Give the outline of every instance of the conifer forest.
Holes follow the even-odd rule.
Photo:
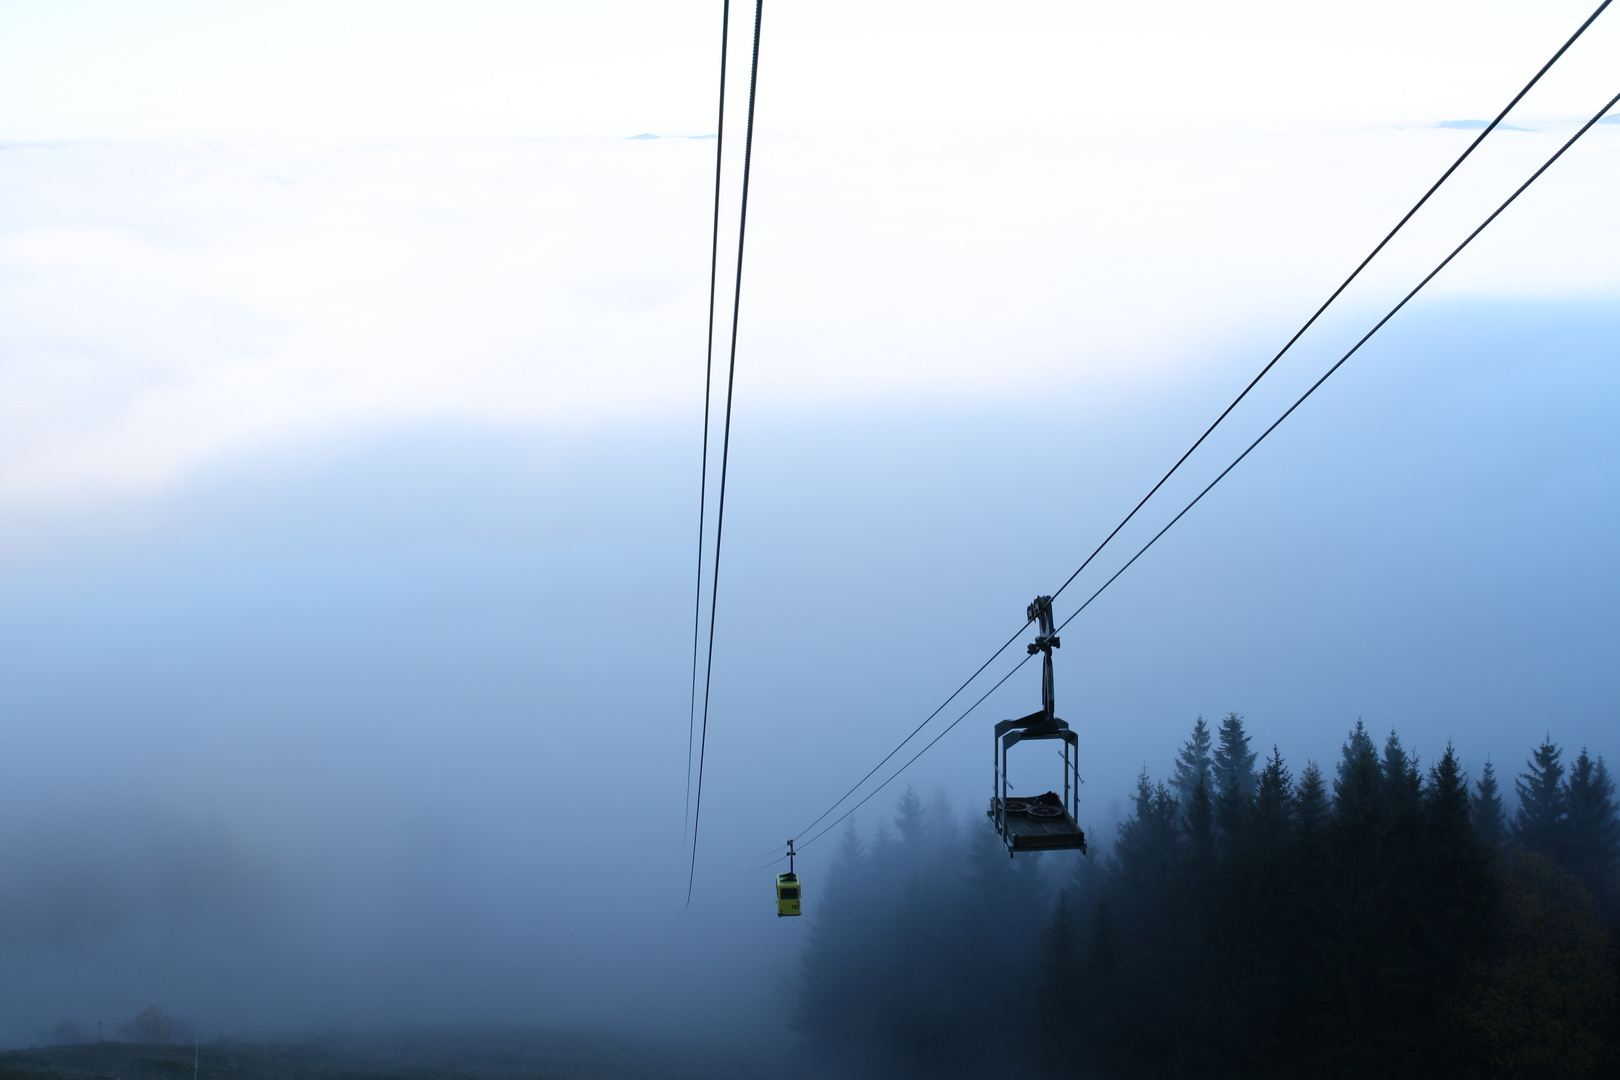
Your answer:
[[[803,961],[797,1024],[822,1064],[906,1074],[990,1075],[1014,1062],[1027,1074],[1060,1077],[1564,1077],[1620,1075],[1619,829],[1613,781],[1601,756],[1568,753],[1548,737],[1512,776],[1487,763],[1470,778],[1452,747],[1424,763],[1392,732],[1380,744],[1359,721],[1328,768],[1258,751],[1235,712],[1213,727],[1199,719],[1167,778],[1141,773],[1127,818],[1107,835],[1096,829],[1088,851],[1010,858],[987,823],[960,820],[907,790],[890,821],[865,838],[849,823],[821,894]]]

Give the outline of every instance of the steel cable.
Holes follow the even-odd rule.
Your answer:
[[[1060,631],[1082,612],[1197,504],[1389,321],[1572,146],[1620,102],[1620,93],[1616,95],[1589,120],[1393,307],[1337,361],[1325,372],[1121,567],[1055,629]],[[970,714],[1029,660],[1027,654],[967,710],[931,740],[910,759],[850,809],[808,840],[795,845],[801,851],[836,826],[905,771],[919,758]]]
[[[1467,146],[1467,147],[1318,308],[1139,501],[1107,535],[1053,594],[1053,600],[1062,594],[1234,410],[1412,218],[1592,24],[1613,1],[1604,0]],[[809,832],[850,797],[933,720],[1022,634],[1030,624],[1027,619],[988,659],[854,785],[797,835]]]
[[[691,900],[698,844],[709,710],[719,580],[733,400],[750,174],[763,0],[756,0],[756,4],[746,126],[738,241],[720,477],[715,536],[715,551],[712,569],[710,614],[704,700],[699,746],[696,792],[692,820],[691,849],[687,903]]]
[[[702,573],[705,535],[707,466],[711,407],[712,363],[716,298],[718,250],[727,56],[729,31],[729,0],[724,0],[723,9],[716,143],[714,199],[711,247],[711,270],[704,397],[702,448],[700,479],[700,507],[697,549],[691,684],[685,806],[683,812],[683,846],[687,839],[687,829],[691,820],[692,764],[696,714],[696,692],[700,635]]]

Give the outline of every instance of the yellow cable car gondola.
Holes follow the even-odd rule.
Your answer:
[[[776,876],[777,913],[779,917],[801,915],[801,892],[800,883],[794,870],[793,862],[794,858],[793,841],[788,840],[789,872]]]

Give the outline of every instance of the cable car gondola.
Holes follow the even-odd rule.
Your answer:
[[[789,839],[788,844],[789,872],[776,876],[777,913],[779,917],[801,915],[800,883],[794,871],[793,862],[794,858],[793,841]]]
[[[1077,849],[1086,852],[1086,839],[1076,820],[1079,780],[1077,734],[1055,715],[1053,684],[1052,650],[1061,645],[1054,628],[1050,596],[1039,597],[1028,606],[1027,617],[1040,625],[1036,640],[1027,646],[1029,654],[1043,653],[1042,690],[1042,709],[1025,717],[1000,721],[994,728],[994,786],[988,814],[1011,856],[1021,851]],[[1063,793],[1049,792],[1030,798],[1008,797],[1007,751],[1020,741],[1060,739],[1064,764]]]

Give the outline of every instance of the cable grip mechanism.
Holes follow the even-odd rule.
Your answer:
[[[1027,652],[1030,656],[1043,651],[1050,655],[1050,649],[1061,647],[1061,643],[1054,631],[1054,621],[1051,596],[1039,596],[1027,606],[1027,619],[1032,622],[1038,622],[1039,628],[1035,641],[1027,645]]]

